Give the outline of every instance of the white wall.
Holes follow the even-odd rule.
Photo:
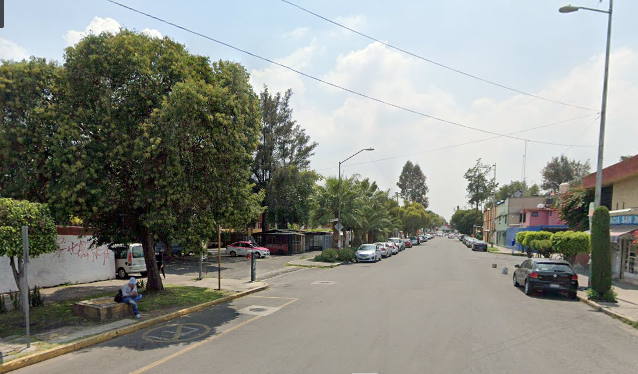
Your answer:
[[[28,278],[29,286],[47,287],[70,283],[84,283],[115,278],[114,253],[105,246],[90,247],[91,242],[90,237],[81,237],[69,235],[58,235],[57,240],[58,250],[54,253],[45,254],[31,259],[28,268]],[[11,290],[18,290],[10,266],[8,257],[4,256],[0,258],[0,293],[5,293]]]

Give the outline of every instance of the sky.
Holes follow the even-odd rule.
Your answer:
[[[541,170],[554,157],[564,155],[582,162],[589,160],[592,172],[596,171],[607,23],[607,14],[583,10],[563,15],[557,10],[571,1],[579,6],[608,10],[609,0],[543,0],[367,1],[255,0],[213,1],[118,0],[120,3],[208,37],[206,38],[103,0],[69,1],[5,0],[5,27],[0,30],[0,60],[19,60],[33,55],[64,63],[64,51],[89,33],[116,32],[123,27],[158,37],[169,37],[186,46],[189,52],[216,60],[234,60],[247,68],[255,92],[261,92],[265,84],[271,92],[293,91],[291,103],[293,117],[317,145],[310,167],[325,176],[337,176],[339,163],[364,148],[374,148],[373,152],[363,152],[342,164],[342,176],[358,175],[376,182],[381,189],[395,192],[402,167],[408,160],[419,165],[427,177],[429,208],[449,220],[456,207],[467,207],[465,172],[480,158],[484,164],[496,165],[496,182],[502,185],[524,177],[528,183],[542,183]],[[616,0],[614,4],[604,156],[604,168],[619,161],[621,156],[638,154],[638,34],[633,26],[638,13],[638,0]],[[372,38],[354,33],[298,8],[303,8]],[[492,82],[515,89],[507,90],[484,81]],[[272,64],[253,55],[277,62]],[[305,76],[277,64],[302,72]]]

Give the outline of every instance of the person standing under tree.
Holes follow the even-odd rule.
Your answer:
[[[160,252],[155,255],[156,259],[157,266],[159,271],[161,271],[162,275],[163,275],[164,279],[166,278],[164,270],[163,256],[163,252]]]

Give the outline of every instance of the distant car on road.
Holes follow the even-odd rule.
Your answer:
[[[401,238],[393,237],[392,238],[388,238],[388,240],[393,242],[398,245],[398,250],[401,251],[405,249],[405,244]]]
[[[268,248],[260,247],[254,243],[247,241],[240,241],[227,246],[226,251],[227,254],[233,257],[238,256],[246,256],[250,253],[254,254],[255,258],[260,258],[270,256],[270,251]]]
[[[448,239],[454,239],[455,235],[454,237],[454,234],[449,234],[448,237]]]
[[[390,257],[392,254],[392,247],[386,242],[376,242],[375,245],[379,246],[381,253],[383,257]]]
[[[373,244],[361,244],[355,253],[355,262],[367,261],[374,262],[380,261],[382,256],[380,246]]]
[[[414,245],[419,245],[420,243],[418,238],[413,236],[409,238],[411,242],[411,243],[414,247]]]
[[[482,251],[487,252],[487,243],[483,241],[477,240],[472,243],[472,245],[471,249],[474,251]]]
[[[573,269],[568,261],[562,260],[539,258],[525,260],[521,265],[515,265],[516,269],[513,274],[513,283],[515,287],[523,286],[526,295],[530,295],[535,291],[553,291],[566,293],[569,298],[574,299],[577,297],[578,283],[578,276]]]

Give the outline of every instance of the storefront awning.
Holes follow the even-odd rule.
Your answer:
[[[634,231],[638,230],[638,226],[634,225],[620,225],[616,226],[610,226],[610,241],[614,243],[617,243],[620,237],[626,234],[630,234]]]

